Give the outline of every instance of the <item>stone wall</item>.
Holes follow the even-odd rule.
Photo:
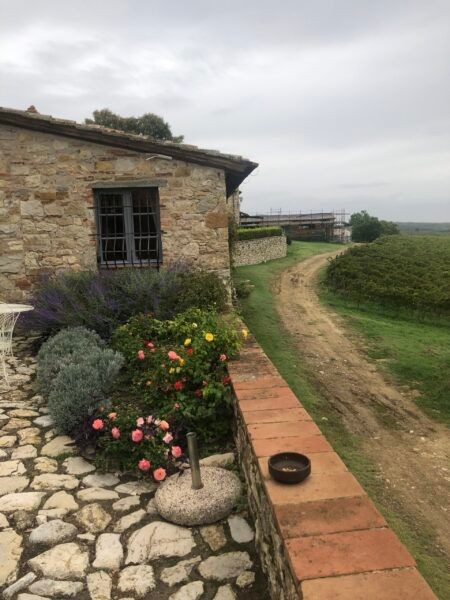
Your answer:
[[[246,240],[236,241],[233,248],[233,263],[235,267],[240,266],[258,264],[271,260],[285,257],[287,253],[287,245],[285,236],[274,236],[250,240]]]
[[[284,549],[283,540],[276,526],[276,522],[271,505],[266,493],[257,460],[253,455],[252,448],[247,435],[247,427],[238,412],[236,412],[236,432],[235,439],[239,457],[239,462],[246,481],[249,508],[255,524],[255,540],[262,566],[268,581],[271,598],[278,600],[298,600],[299,595],[295,581],[289,565],[289,561]]]
[[[19,301],[24,299],[38,276],[43,272],[71,268],[80,270],[97,268],[96,257],[95,224],[92,186],[95,181],[117,182],[126,187],[127,181],[152,180],[159,184],[163,263],[180,259],[190,261],[197,267],[216,271],[223,277],[229,277],[228,222],[229,207],[226,198],[225,173],[221,170],[174,160],[158,159],[146,160],[150,155],[45,133],[31,131],[0,125],[0,301]]]

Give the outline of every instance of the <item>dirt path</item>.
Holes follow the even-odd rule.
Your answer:
[[[329,258],[338,254],[342,250],[312,257],[284,271],[274,286],[278,310],[284,324],[298,342],[299,352],[304,358],[322,395],[341,416],[344,423],[350,432],[357,434],[363,439],[364,448],[377,464],[387,487],[389,499],[394,507],[401,503],[403,511],[413,516],[419,527],[429,525],[436,532],[439,547],[450,555],[450,512],[448,508],[450,493],[450,440],[447,428],[432,421],[418,409],[412,399],[412,392],[390,384],[374,363],[366,357],[361,339],[345,329],[342,319],[320,304],[315,290],[318,273]],[[395,418],[394,426],[385,424],[379,415],[387,412]]]

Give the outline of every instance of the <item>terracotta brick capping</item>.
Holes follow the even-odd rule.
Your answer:
[[[269,583],[274,600],[297,598],[308,600],[431,600],[437,598],[418,571],[414,559],[387,525],[385,521],[356,479],[349,471],[260,347],[249,338],[239,360],[231,363],[229,369],[235,393],[237,426],[242,438],[238,447],[240,455],[247,452],[253,464],[242,467],[246,476],[252,470],[269,507],[280,549],[274,547],[272,551],[281,553],[281,563],[292,576],[293,584],[289,590],[283,583],[287,577],[269,576]],[[311,458],[312,472],[309,478],[300,484],[288,485],[277,483],[268,476],[267,460],[270,455],[284,451],[292,451],[306,454]],[[253,484],[248,481],[250,496],[258,486]],[[266,561],[262,558],[264,569],[271,571]],[[253,507],[261,505],[255,500]]]

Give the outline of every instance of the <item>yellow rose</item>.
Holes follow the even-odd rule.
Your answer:
[[[208,333],[205,334],[205,340],[209,342],[210,342],[214,340],[214,336],[213,334],[208,332]]]
[[[175,368],[176,373],[178,373],[182,370],[181,369],[180,367],[176,367],[176,370]]]
[[[248,330],[244,329],[242,331],[242,335],[244,338],[245,340],[248,336]]]
[[[186,338],[184,342],[184,346],[188,346],[190,345],[192,340],[190,339],[192,338]]]
[[[175,372],[175,369],[171,367],[169,370],[169,373],[172,374]]]
[[[185,360],[183,359],[179,359],[179,365],[182,366],[185,364]]]
[[[197,328],[198,327],[197,323],[193,322],[192,325],[193,328]]]

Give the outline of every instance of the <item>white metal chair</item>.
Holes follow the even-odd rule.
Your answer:
[[[0,303],[0,361],[2,369],[3,377],[7,385],[9,386],[8,376],[6,366],[8,357],[13,356],[12,347],[13,332],[17,321],[21,313],[33,310],[32,305],[18,304],[12,304]]]

